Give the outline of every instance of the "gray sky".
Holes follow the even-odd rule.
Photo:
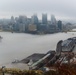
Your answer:
[[[47,13],[48,14],[48,18],[50,19],[50,15],[53,14],[55,15],[57,19],[68,19],[69,20],[70,19],[75,20],[76,19],[75,15],[76,17],[76,0],[0,0],[0,18],[8,18],[13,15],[14,16],[23,15],[27,15],[29,18],[32,14],[37,13],[39,17],[40,18],[41,18],[41,14],[43,13]]]

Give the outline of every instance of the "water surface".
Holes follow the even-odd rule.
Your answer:
[[[0,34],[3,38],[4,39],[0,40],[0,65],[4,64],[5,63],[12,62],[15,58],[16,60],[16,58],[20,60],[34,53],[45,53],[49,51],[50,50],[55,50],[56,49],[56,45],[59,40],[64,40],[68,38],[76,36],[76,32],[61,33],[52,34],[42,35],[34,35],[23,33],[16,33],[4,32],[0,32]]]

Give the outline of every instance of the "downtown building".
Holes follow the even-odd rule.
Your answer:
[[[15,18],[16,22],[14,27],[15,29],[13,30],[20,32],[25,32],[26,30],[27,21],[27,17],[25,16],[21,16],[23,15],[20,16]]]
[[[47,14],[42,14],[42,21],[39,27],[40,34],[41,33],[47,33],[47,22],[48,24],[47,18]]]
[[[48,26],[48,33],[55,33],[59,31],[57,26],[57,22],[55,16],[53,15],[51,15],[51,22]]]
[[[59,31],[62,31],[62,21],[59,20],[57,24],[58,26]]]
[[[38,19],[37,14],[33,14],[35,15],[31,16],[31,22],[32,23],[28,24],[28,32],[31,33],[37,33],[38,27],[38,23],[39,23]]]
[[[47,14],[42,14],[42,24],[47,24]]]

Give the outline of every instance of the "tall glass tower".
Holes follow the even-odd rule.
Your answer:
[[[38,19],[37,14],[35,14],[31,17],[32,23],[32,24],[36,24],[37,26],[38,22]]]
[[[52,25],[56,25],[56,19],[54,15],[51,15],[51,23]]]
[[[47,14],[42,14],[42,24],[47,24]]]

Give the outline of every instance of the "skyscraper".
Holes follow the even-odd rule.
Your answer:
[[[47,14],[42,14],[42,24],[47,24]]]
[[[21,23],[26,24],[27,20],[27,17],[25,16],[20,15],[18,20],[20,24]]]
[[[11,23],[14,24],[15,20],[13,16],[11,16]]]
[[[21,32],[25,32],[26,31],[25,28],[26,30],[27,21],[27,17],[25,16],[20,15],[17,22],[19,23],[17,23],[19,27],[19,31]]]
[[[37,14],[34,14],[31,18],[31,20],[32,24],[36,24],[37,26],[38,22],[38,19]]]
[[[56,19],[54,15],[51,15],[51,23],[52,25],[56,25]]]
[[[58,27],[61,32],[62,29],[62,21],[59,20],[58,23]]]

